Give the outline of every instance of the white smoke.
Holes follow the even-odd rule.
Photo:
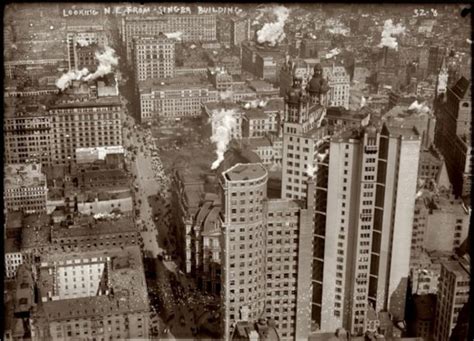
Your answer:
[[[318,169],[318,168],[317,164],[313,166],[312,164],[307,164],[307,168],[306,172],[309,177],[313,177],[316,172]]]
[[[335,49],[330,50],[325,56],[326,59],[329,59],[337,55],[341,52],[339,48],[335,48]]]
[[[360,108],[366,107],[365,106],[367,101],[366,100],[364,96],[361,97]]]
[[[89,70],[87,68],[83,68],[83,69],[78,71],[74,70],[68,72],[62,75],[56,82],[56,86],[63,91],[63,90],[67,88],[73,80],[79,80],[81,79],[89,74]]]
[[[337,27],[329,28],[328,30],[330,33],[335,34],[340,34],[344,36],[348,36],[349,34],[349,30],[345,28],[340,26],[335,26]]]
[[[426,104],[426,102],[422,101],[424,102],[419,103],[418,100],[415,100],[408,108],[408,110],[413,110],[417,113],[422,114],[426,114],[430,112],[431,110]]]
[[[244,108],[246,109],[257,108],[262,101],[261,101],[257,99],[255,100],[253,100],[248,102],[244,104]],[[266,106],[266,103],[265,104]]]
[[[394,36],[401,34],[405,32],[405,27],[400,23],[396,24],[398,25],[393,25],[393,23],[392,19],[389,19],[385,21],[382,33],[381,41],[379,45],[377,46],[381,47],[385,47],[384,46],[395,49],[398,49],[398,43],[395,37]]]
[[[270,23],[265,23],[263,27],[257,32],[257,39],[259,43],[263,43],[268,42],[271,46],[275,46],[278,43],[282,42],[285,37],[284,28],[285,23],[289,16],[289,11],[286,7],[282,6],[276,6],[271,9],[278,19],[274,22]]]
[[[223,100],[228,100],[233,98],[233,91],[230,89],[226,89],[228,90],[219,93],[220,99]]]
[[[317,123],[317,128],[321,127],[322,122],[326,115],[326,111],[324,110]]]
[[[423,194],[423,191],[421,190],[417,192],[416,195],[416,199],[420,198]]]
[[[178,31],[176,32],[168,33],[164,33],[165,36],[170,39],[175,39],[179,41],[181,41],[181,37],[183,34],[183,32]]]
[[[472,39],[471,41],[468,37],[466,40],[467,43],[472,45]]]
[[[370,116],[370,112],[363,120],[362,118],[361,125],[363,127],[367,126],[370,122],[371,114]]]
[[[80,45],[82,47],[88,46],[92,43],[87,40],[83,38],[79,38],[77,39],[76,40],[76,44]]]
[[[114,49],[106,45],[104,52],[101,53],[96,51],[95,56],[98,61],[99,61],[99,65],[97,69],[93,74],[89,74],[84,80],[86,81],[93,80],[108,74],[112,72],[112,67],[118,65],[118,59],[115,55]]]
[[[216,169],[224,159],[224,154],[230,141],[232,137],[232,130],[236,127],[237,123],[236,114],[238,113],[234,110],[228,110],[222,109],[222,110],[213,112],[210,121],[212,125],[213,129],[213,134],[211,137],[212,142],[216,143],[216,149],[217,159],[213,163],[211,167],[212,170]]]
[[[196,45],[194,44],[193,43],[190,47],[190,49],[192,49],[196,48]]]

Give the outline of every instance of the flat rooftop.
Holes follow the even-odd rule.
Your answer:
[[[42,266],[38,286],[42,297],[46,297],[48,291],[52,291],[52,276],[48,273],[54,262],[61,268],[61,262],[65,266],[75,264],[76,260],[87,259],[111,259],[111,266],[107,268],[108,284],[108,289],[113,292],[113,295],[92,296],[43,302],[39,302],[39,313],[50,320],[56,320],[84,318],[100,314],[104,315],[131,312],[149,312],[149,305],[147,291],[140,250],[138,246],[126,246],[128,247],[109,249],[100,251],[78,252],[68,254],[52,253],[42,257]]]
[[[464,265],[459,261],[446,261],[441,263],[445,266],[447,270],[453,273],[458,277],[470,278],[470,272],[466,266]]]
[[[138,82],[139,91],[142,92],[156,91],[177,90],[189,89],[204,88],[211,88],[212,86],[205,76],[193,75],[185,75],[167,79],[158,80],[152,79]]]
[[[414,127],[407,127],[387,126],[390,136],[401,137],[405,139],[419,139],[420,137],[419,133],[417,131]]]
[[[6,189],[12,189],[26,187],[37,187],[46,186],[46,177],[41,171],[41,164],[8,164],[5,168],[5,178],[4,182]]]
[[[96,220],[92,218],[87,221],[68,227],[52,227],[51,234],[52,239],[66,238],[88,236],[97,236],[107,234],[118,234],[137,231],[133,220],[129,217],[121,217],[117,219]]]
[[[227,180],[234,181],[248,181],[256,179],[263,177],[267,175],[267,171],[263,165],[259,164],[252,163],[250,164],[237,164],[226,172],[225,171],[225,176]]]

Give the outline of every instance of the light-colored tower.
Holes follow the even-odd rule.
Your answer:
[[[287,93],[285,97],[285,117],[283,127],[283,146],[282,179],[282,198],[302,199],[306,198],[306,183],[308,176],[312,176],[314,172],[316,152],[316,143],[322,139],[326,133],[326,128],[322,124],[325,114],[325,107],[321,105],[321,98],[324,96],[325,82],[322,87],[318,79],[314,76],[308,85],[307,91],[301,88],[302,80],[295,77],[293,81],[293,86]]]
[[[369,126],[359,130],[342,132],[332,138],[330,144],[327,177],[327,198],[322,190],[319,200],[327,199],[326,216],[326,224],[323,223],[324,215],[316,218],[316,237],[321,236],[315,246],[316,251],[321,243],[324,247],[322,276],[314,279],[313,286],[322,281],[321,303],[314,297],[313,316],[323,332],[330,332],[342,327],[354,334],[363,334],[365,327],[364,323],[369,303],[376,311],[389,310],[396,319],[403,320],[406,288],[409,271],[409,259],[416,187],[416,179],[420,145],[419,135],[414,129],[385,127],[379,132],[375,127]],[[320,185],[318,170],[316,190]],[[316,206],[316,213],[320,212]]]
[[[221,215],[222,223],[222,239],[221,243],[224,247],[222,258],[222,298],[224,314],[224,334],[226,339],[231,335],[233,327],[236,321],[255,320],[261,317],[265,307],[265,287],[266,283],[265,272],[265,237],[266,231],[263,212],[263,202],[266,197],[266,186],[268,174],[265,168],[260,164],[237,164],[222,174],[220,181],[223,202]]]
[[[447,89],[448,79],[449,74],[446,62],[446,58],[443,58],[442,64],[437,78],[436,93],[436,97],[437,97],[441,94],[442,94],[446,93]]]

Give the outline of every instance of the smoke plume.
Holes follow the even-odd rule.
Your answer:
[[[227,149],[228,145],[232,138],[232,130],[236,127],[237,123],[236,117],[237,113],[235,110],[228,110],[222,109],[222,110],[213,112],[210,121],[213,127],[213,134],[210,140],[216,144],[216,151],[217,159],[213,163],[211,167],[212,170],[216,169],[224,159],[224,154]]]
[[[329,27],[328,31],[333,34],[340,34],[344,36],[348,36],[349,34],[349,30],[343,27],[339,26],[334,26],[336,27],[330,28]]]
[[[89,70],[87,68],[83,68],[83,69],[79,71],[73,70],[66,73],[61,76],[56,82],[56,86],[63,91],[63,90],[67,88],[73,80],[79,80],[83,77],[87,76],[89,74]]]
[[[361,108],[365,107],[366,103],[366,100],[364,96],[361,97],[360,108]]]
[[[312,164],[307,164],[307,168],[306,172],[309,177],[313,177],[316,172],[318,168],[317,163],[314,167]]]
[[[268,102],[267,100],[261,100],[257,99],[248,102],[244,104],[244,108],[247,109],[253,109],[258,107],[262,108],[266,106]]]
[[[341,52],[339,48],[335,48],[331,50],[325,55],[326,60],[327,59],[329,59],[337,55]]]
[[[179,41],[181,41],[181,37],[183,34],[183,32],[177,31],[178,32],[167,33],[163,34],[168,38],[171,39],[175,39]]]
[[[405,27],[400,23],[396,24],[398,25],[393,25],[393,23],[392,19],[389,19],[385,21],[382,33],[381,41],[379,45],[377,46],[381,47],[385,47],[384,46],[395,49],[398,49],[398,43],[395,37],[394,36],[401,34],[405,32]]]
[[[419,103],[418,100],[415,100],[408,108],[408,110],[414,110],[416,113],[421,114],[426,114],[430,112],[431,111],[429,107],[425,104],[427,103],[423,101],[424,102]]]
[[[76,38],[76,44],[78,44],[82,47],[88,46],[92,43],[87,40],[82,38],[78,38],[77,40]]]
[[[263,43],[268,42],[272,47],[281,42],[282,42],[285,37],[284,28],[285,23],[289,16],[289,11],[286,7],[282,6],[273,7],[273,13],[276,15],[277,19],[275,22],[265,23],[263,27],[257,32],[257,39],[259,43]]]
[[[231,100],[233,96],[233,92],[230,88],[225,91],[219,93],[220,99],[223,100]]]
[[[108,74],[112,72],[112,67],[118,65],[118,59],[115,55],[114,49],[106,45],[104,52],[101,53],[96,51],[95,56],[98,61],[99,61],[99,65],[97,69],[93,74],[89,74],[84,80],[86,81],[93,80]]]

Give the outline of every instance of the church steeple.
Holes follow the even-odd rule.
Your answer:
[[[311,105],[318,104],[324,104],[324,100],[326,93],[330,90],[326,79],[323,78],[323,69],[321,64],[317,63],[314,67],[313,75],[306,88],[308,92],[311,99]]]

